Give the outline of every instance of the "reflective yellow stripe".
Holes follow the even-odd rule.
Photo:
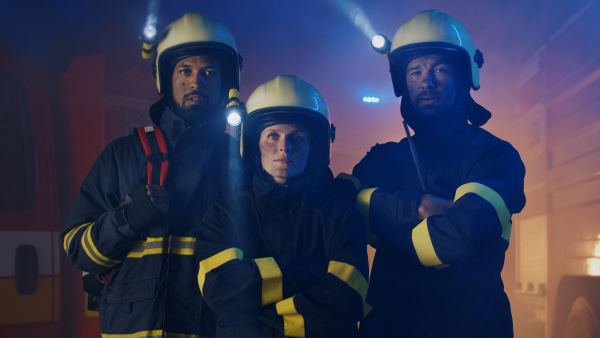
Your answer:
[[[284,325],[284,335],[290,337],[304,337],[305,335],[304,320],[302,315],[298,313],[295,307],[293,300],[294,296],[283,300],[276,303],[276,307],[277,313],[283,317]]]
[[[185,237],[175,236],[171,236],[172,240],[174,240],[180,242],[185,242],[194,243],[196,242],[196,238],[194,237]]]
[[[71,242],[75,235],[80,229],[89,225],[92,224],[91,221],[90,223],[86,223],[71,230],[66,234],[63,240],[63,246],[65,251],[68,255],[68,252]]]
[[[202,293],[205,280],[205,275],[212,270],[234,259],[243,260],[243,253],[240,249],[236,248],[229,248],[210,257],[200,262],[199,265],[198,281],[200,290]]]
[[[511,214],[501,196],[497,192],[483,184],[472,182],[473,183],[468,183],[461,186],[457,189],[454,201],[456,201],[467,193],[472,193],[476,194],[490,203],[495,209],[502,227],[502,233],[501,237],[510,242],[510,237],[512,225],[511,220]]]
[[[330,261],[328,268],[328,273],[330,273],[346,283],[358,293],[361,297],[363,301],[363,309],[365,316],[367,312],[366,298],[368,283],[362,274],[353,266],[349,264],[341,262],[335,261]]]
[[[376,236],[371,233],[370,219],[369,215],[370,205],[370,200],[373,193],[377,188],[368,188],[370,189],[365,189],[359,192],[356,203],[357,208],[365,221],[367,229],[367,243],[370,244],[375,242],[378,240]]]
[[[91,230],[95,223],[89,226],[85,231],[81,239],[82,246],[90,259],[96,263],[103,266],[108,267],[113,267],[122,262],[121,261],[109,259],[100,253],[94,244],[91,237]]]
[[[435,266],[443,264],[437,255],[434,249],[430,236],[428,229],[427,222],[427,218],[424,220],[412,230],[412,239],[415,250],[420,261],[423,265],[428,267]]]
[[[143,331],[131,334],[102,334],[102,338],[153,338],[155,337],[160,338],[164,337],[181,338],[207,338],[205,337],[193,334],[184,334],[165,332],[163,337],[163,330],[152,330],[150,331]]]
[[[353,266],[349,264],[342,262],[334,261],[330,261],[328,267],[328,273],[330,273],[346,283],[356,291],[361,297],[365,302],[368,285],[366,280],[362,274]]]
[[[188,237],[168,236],[170,237],[147,238],[147,241],[137,241],[127,256],[129,258],[141,258],[146,255],[163,254],[168,253],[182,255],[188,255],[190,256],[195,254],[195,245],[196,239],[193,237]]]
[[[262,285],[262,306],[267,305],[282,300],[283,296],[282,285],[282,273],[276,261],[271,257],[255,259],[253,260],[257,265],[263,280]]]

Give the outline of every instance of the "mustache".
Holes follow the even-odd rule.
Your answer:
[[[209,101],[209,99],[207,95],[197,90],[195,90],[191,92],[183,95],[183,101],[187,100],[191,95],[197,95],[201,97],[207,102]]]
[[[418,93],[416,98],[417,100],[421,100],[424,97],[439,97],[439,94],[434,90],[428,90]]]

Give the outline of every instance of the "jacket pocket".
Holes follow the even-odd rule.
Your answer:
[[[135,278],[117,282],[110,286],[107,291],[106,302],[109,303],[131,303],[150,299],[154,298],[156,292],[157,276],[146,277]]]

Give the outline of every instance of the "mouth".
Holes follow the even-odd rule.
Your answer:
[[[209,101],[207,96],[197,92],[193,92],[188,94],[184,95],[183,100],[186,103],[192,105],[205,104]]]
[[[275,162],[286,164],[288,163],[292,163],[293,161],[290,159],[286,157],[287,158],[280,158],[275,160]]]

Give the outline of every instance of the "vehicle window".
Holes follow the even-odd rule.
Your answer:
[[[35,158],[32,137],[31,118],[29,109],[28,94],[24,83],[14,74],[6,72],[0,72],[0,178],[3,183],[0,192],[0,210],[21,210],[26,209],[32,204],[35,197],[37,184]]]

